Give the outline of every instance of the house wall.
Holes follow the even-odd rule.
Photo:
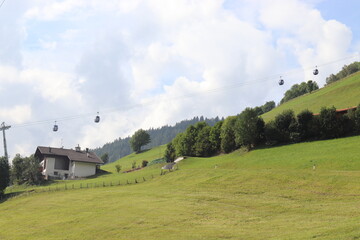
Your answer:
[[[45,167],[45,168],[43,171],[43,175],[45,175],[45,178],[52,177],[58,177],[62,178],[66,176],[66,175],[69,176],[70,172],[69,170],[57,169],[55,167],[55,162],[58,161],[63,161],[63,159],[57,159],[49,157],[48,157],[44,159]],[[69,161],[67,161],[67,164],[69,164]],[[60,165],[62,165],[61,163]]]
[[[72,176],[79,177],[85,177],[95,175],[96,171],[96,164],[92,163],[78,162],[73,162],[72,165]]]

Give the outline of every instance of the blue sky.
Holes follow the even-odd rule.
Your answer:
[[[254,107],[272,100],[279,102],[286,90],[296,83],[313,79],[322,87],[328,74],[335,73],[344,65],[360,59],[359,1],[311,0],[204,0],[200,1],[180,0],[165,1],[159,0],[14,0],[6,1],[0,9],[0,120],[12,126],[7,132],[10,159],[17,153],[28,156],[39,146],[47,146],[72,148],[78,144],[83,147],[98,147],[117,138],[129,136],[140,128],[160,127],[197,116],[220,117],[239,114],[245,107]],[[314,78],[311,71],[317,64],[321,73]],[[98,111],[102,117],[98,125],[92,121]],[[285,85],[280,87],[276,84],[281,75],[285,80]],[[59,126],[59,132],[51,132],[55,120]]]

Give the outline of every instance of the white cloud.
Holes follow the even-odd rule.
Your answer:
[[[32,116],[32,114],[31,107],[28,105],[15,105],[17,106],[12,106],[8,108],[0,108],[0,119],[2,119],[2,121],[15,123],[18,124],[23,123],[30,120]]]

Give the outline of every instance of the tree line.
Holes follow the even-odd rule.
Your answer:
[[[172,162],[177,156],[187,156],[206,157],[223,152],[228,153],[245,146],[249,150],[259,145],[271,145],[293,143],[316,140],[336,138],[352,135],[360,134],[360,103],[357,108],[349,110],[346,114],[341,114],[336,111],[335,107],[323,107],[318,115],[308,110],[305,110],[296,115],[293,110],[286,110],[276,116],[275,119],[265,123],[261,117],[257,113],[255,108],[247,108],[242,112],[236,116],[231,116],[222,121],[220,121],[213,126],[210,126],[204,122],[197,123],[188,127],[185,132],[178,134],[172,141],[167,144],[164,156],[168,162]]]
[[[290,89],[286,91],[283,98],[281,99],[280,104],[282,104],[292,99],[303,95],[307,93],[311,93],[311,92],[316,90],[320,88],[319,87],[317,83],[314,81],[310,80],[307,82],[303,82],[300,84],[294,84]]]
[[[0,157],[0,196],[3,195],[4,191],[9,184],[16,185],[14,184],[21,185],[19,184],[35,185],[43,183],[43,177],[40,170],[41,167],[38,159],[33,155],[27,157],[23,157],[19,155],[21,154],[16,154],[12,161],[12,165],[10,166],[6,157]]]
[[[186,130],[187,127],[196,123],[199,122],[205,121],[208,125],[212,126],[219,121],[224,120],[224,118],[214,117],[216,118],[205,118],[202,116],[198,117],[195,117],[189,120],[184,120],[175,124],[174,126],[170,126],[166,125],[159,128],[151,128],[145,131],[149,134],[151,141],[144,146],[141,147],[146,148],[150,148],[166,144],[171,141],[178,134]],[[102,156],[106,155],[106,162],[114,162],[120,158],[130,154],[134,151],[136,152],[138,150],[133,150],[131,142],[131,137],[127,137],[125,138],[119,138],[111,142],[105,144],[101,147],[93,150],[98,156]]]
[[[332,74],[328,77],[326,79],[326,84],[329,84],[335,82],[348,76],[356,72],[360,71],[360,62],[354,62],[348,65],[344,65],[341,71],[339,71],[336,75]]]

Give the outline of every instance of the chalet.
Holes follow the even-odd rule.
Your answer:
[[[58,178],[63,179],[85,177],[95,175],[97,167],[104,163],[95,153],[91,152],[87,149],[83,152],[79,146],[74,149],[76,150],[70,149],[47,147],[40,146],[36,150],[35,155],[40,161],[42,168],[42,173],[46,179],[53,178]]]

